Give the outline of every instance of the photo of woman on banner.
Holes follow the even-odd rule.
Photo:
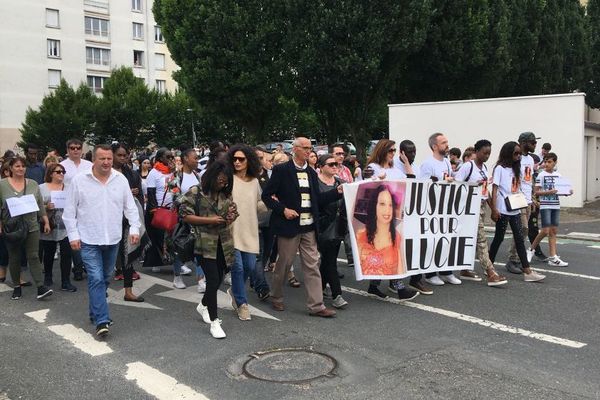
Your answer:
[[[405,182],[372,182],[361,185],[357,195],[357,199],[354,211],[354,219],[353,223],[355,232],[361,271],[364,278],[374,277],[395,276],[406,273],[405,261],[402,255],[402,235],[399,226],[401,221],[405,189]]]

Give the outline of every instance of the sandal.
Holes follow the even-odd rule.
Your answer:
[[[275,263],[273,262],[274,263],[269,263],[268,265],[264,267],[264,272],[273,272],[275,268]]]
[[[291,287],[295,288],[299,288],[301,285],[301,283],[295,278],[297,277],[293,277],[289,279],[288,278],[288,282]]]

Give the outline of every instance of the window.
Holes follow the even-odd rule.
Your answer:
[[[55,88],[59,86],[60,85],[61,77],[61,72],[62,71],[58,70],[49,69],[48,72],[48,87],[51,88]]]
[[[47,42],[47,56],[53,58],[60,58],[60,41],[58,40],[48,39]]]
[[[106,77],[98,76],[94,76],[88,75],[87,78],[87,83],[90,88],[93,92],[97,93],[101,93],[106,79]]]
[[[165,55],[160,53],[155,53],[155,68],[158,70],[164,70],[165,68]]]
[[[144,65],[143,60],[144,56],[144,52],[143,51],[135,50],[133,52],[133,63],[135,67],[143,67]]]
[[[133,38],[135,39],[139,39],[143,40],[144,37],[143,32],[143,24],[134,22],[133,25]]]
[[[156,80],[156,90],[160,93],[164,93],[166,89],[166,81],[164,80]]]
[[[133,11],[137,11],[141,12],[142,10],[142,0],[131,0],[132,2],[132,9]]]
[[[155,26],[154,29],[154,38],[155,42],[164,42],[164,38],[162,34],[161,27],[159,26]]]
[[[104,37],[109,37],[109,21],[107,20],[93,17],[89,17],[85,16],[85,33],[89,35],[99,36]]]
[[[101,48],[91,47],[86,47],[86,60],[87,64],[102,65],[106,66],[110,65],[110,50]]]
[[[60,27],[59,22],[59,10],[46,8],[46,26],[49,27],[58,28]]]

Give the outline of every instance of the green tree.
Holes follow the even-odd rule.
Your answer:
[[[589,0],[587,7],[587,25],[589,30],[590,48],[591,69],[586,90],[587,94],[586,99],[588,105],[595,108],[600,108],[600,0]]]
[[[87,85],[82,84],[75,90],[63,79],[58,87],[43,99],[39,109],[35,110],[29,107],[24,121],[20,130],[21,134],[21,140],[18,145],[22,147],[27,143],[35,143],[45,151],[52,148],[64,153],[67,140],[71,138],[85,139],[87,134],[93,129],[94,121],[94,110],[97,103],[97,99]]]
[[[114,140],[125,142],[132,146],[141,147],[145,146],[154,139],[153,123],[158,101],[158,92],[149,90],[142,79],[135,77],[131,68],[122,67],[112,71],[111,76],[106,80],[101,97],[98,102],[96,117],[96,124],[92,134],[87,138],[92,144],[103,143],[109,143]]]

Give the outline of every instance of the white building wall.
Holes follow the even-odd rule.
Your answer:
[[[463,150],[477,141],[484,138],[492,141],[492,154],[487,164],[490,169],[495,164],[501,146],[508,141],[517,141],[519,134],[525,131],[531,131],[541,138],[538,142],[537,153],[544,142],[550,142],[553,146],[552,151],[558,154],[558,170],[573,182],[574,196],[562,198],[561,205],[569,207],[581,207],[586,196],[585,158],[584,122],[585,94],[572,94],[472,100],[429,103],[397,104],[389,106],[389,126],[390,138],[398,143],[402,140],[410,138],[417,146],[417,162],[419,163],[431,154],[426,140],[432,133],[441,132],[448,136],[450,147],[457,147]]]

